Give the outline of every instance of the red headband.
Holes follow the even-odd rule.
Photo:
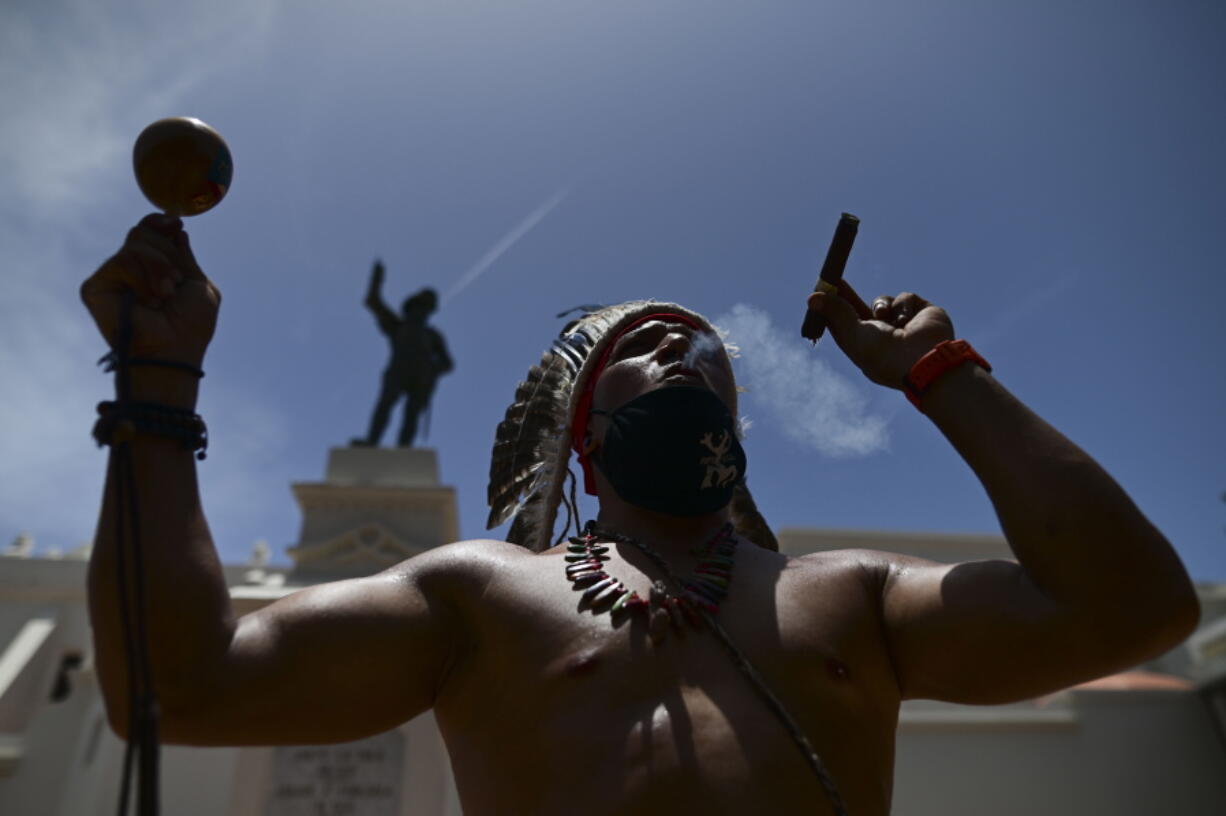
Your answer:
[[[583,452],[583,444],[590,416],[595,386],[605,367],[612,351],[621,337],[642,324],[654,320],[662,320],[668,322],[679,322],[698,330],[707,330],[690,316],[674,313],[653,313],[635,320],[617,333],[605,348],[588,378],[575,410],[572,426],[572,447],[578,454],[578,460],[584,473],[584,489],[587,494],[596,495],[595,481],[589,457]]]

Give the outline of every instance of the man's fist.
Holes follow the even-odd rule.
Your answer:
[[[123,246],[81,285],[81,297],[106,341],[113,346],[118,332],[121,301],[125,292],[133,293],[131,356],[156,358],[186,363],[199,367],[214,332],[221,294],[204,274],[195,259],[180,218],[152,213],[140,221],[128,234]]]
[[[838,345],[869,379],[879,384],[901,390],[903,378],[920,358],[937,344],[954,338],[952,322],[944,310],[929,303],[914,293],[905,292],[893,297],[881,295],[872,302],[870,314],[860,315],[844,298],[823,293],[814,293],[809,296],[808,307],[824,316]]]

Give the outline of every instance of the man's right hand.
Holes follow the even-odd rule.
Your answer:
[[[818,292],[808,295],[808,307],[826,318],[832,335],[842,351],[874,383],[903,390],[903,379],[918,360],[940,342],[954,338],[953,324],[945,311],[912,293],[901,293],[895,297],[884,296],[874,299],[871,314],[858,314],[851,298]],[[855,302],[861,300],[844,280],[840,285],[841,290],[853,294]]]
[[[83,283],[80,291],[82,299],[106,341],[113,347],[118,332],[121,301],[125,292],[133,293],[131,355],[180,362],[199,367],[215,329],[221,293],[204,274],[195,259],[179,218],[156,213],[145,217],[129,232],[123,246]]]

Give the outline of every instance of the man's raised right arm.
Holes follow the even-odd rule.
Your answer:
[[[236,618],[200,502],[194,457],[175,440],[138,432],[130,442],[138,512],[151,672],[161,711],[162,734],[168,741],[196,744],[264,744],[344,741],[385,730],[431,706],[458,646],[458,558],[446,548],[432,551],[379,575],[315,587],[295,593],[243,618]],[[213,332],[220,296],[196,264],[178,219],[151,215],[132,230],[122,249],[82,285],[82,296],[108,343],[114,340],[121,293],[134,292],[132,356],[168,360],[199,367]],[[117,582],[118,557],[129,533],[117,534],[118,482],[112,455],[89,573],[89,595],[98,673],[112,726],[123,735],[128,723],[128,674]],[[198,380],[178,368],[132,366],[132,399],[194,409]],[[128,558],[129,594],[134,575]]]

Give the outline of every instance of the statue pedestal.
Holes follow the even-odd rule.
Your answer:
[[[298,543],[287,550],[295,565],[287,582],[302,583],[372,574],[426,550],[458,539],[458,516],[454,489],[439,484],[436,452],[432,449],[340,447],[330,449],[324,482],[294,483],[291,488],[304,515]]]

